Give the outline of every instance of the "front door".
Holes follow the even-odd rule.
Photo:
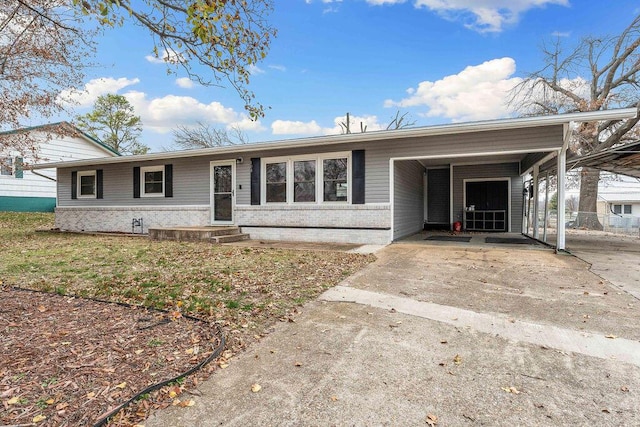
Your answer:
[[[211,162],[211,210],[212,224],[226,225],[234,223],[235,189],[235,161],[226,161],[222,162]]]

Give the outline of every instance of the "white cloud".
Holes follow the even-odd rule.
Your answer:
[[[523,80],[512,76],[516,69],[515,61],[508,57],[484,62],[476,66],[469,66],[459,73],[454,75],[450,75],[434,82],[428,81],[420,82],[417,88],[411,88],[407,90],[409,96],[399,101],[386,100],[384,106],[389,107],[428,107],[424,115],[428,117],[445,117],[455,121],[466,121],[492,119],[508,116],[511,112],[507,104],[510,90]]]
[[[252,64],[250,64],[247,68],[249,72],[251,75],[264,74],[265,72],[265,71],[256,65]]]
[[[174,64],[184,61],[184,57],[180,53],[174,52],[169,52],[165,49],[161,50],[157,57],[154,55],[146,55],[145,59],[149,62],[157,64],[163,64],[167,63]]]
[[[175,80],[176,85],[182,88],[189,89],[193,88],[195,85],[193,81],[190,78],[186,77],[180,77]]]
[[[569,6],[569,0],[414,0],[414,6],[418,8],[425,7],[452,21],[463,21],[466,27],[479,32],[500,32],[505,25],[517,23],[521,14],[531,9],[555,4],[565,6]],[[404,3],[404,0],[365,0],[372,5],[379,5]]]
[[[570,31],[560,32],[562,31],[555,31],[550,34],[554,37],[561,37],[563,38],[570,37],[571,33]]]
[[[287,71],[286,70],[286,67],[282,65],[279,65],[275,64],[273,65],[269,65],[268,68],[283,72]]]
[[[76,105],[80,107],[91,107],[99,96],[111,93],[115,93],[124,88],[141,82],[138,78],[129,79],[124,77],[116,79],[110,77],[91,79],[85,86],[83,90],[67,89],[62,91],[57,98],[58,102],[69,105]]]
[[[322,129],[315,120],[308,122],[297,121],[281,120],[275,120],[271,125],[273,135],[316,135],[321,133]]]
[[[169,132],[178,125],[188,126],[201,122],[225,127],[234,123],[241,123],[246,130],[247,126],[243,121],[245,116],[236,112],[232,108],[224,107],[220,102],[203,103],[193,97],[185,96],[168,95],[157,98],[149,99],[145,93],[137,91],[131,91],[124,94],[134,108],[136,114],[141,116],[144,128],[159,133],[165,133]]]
[[[225,127],[228,129],[236,128],[243,131],[247,131],[260,132],[266,130],[266,129],[259,120],[251,120],[247,115],[242,115],[241,119],[230,123]]]
[[[356,116],[350,115],[349,121],[351,133],[359,133],[366,128],[366,131],[373,131],[386,129],[386,127],[378,122],[377,116],[373,115]],[[323,128],[323,134],[343,134],[344,128],[341,124],[346,124],[346,113],[345,115],[334,118],[334,126],[331,128]]]

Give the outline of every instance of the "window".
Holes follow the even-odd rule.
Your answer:
[[[142,178],[141,176],[141,196],[164,196],[164,174],[165,170],[163,165],[159,166],[143,167],[141,169]]]
[[[338,158],[334,159],[323,159],[323,201],[347,201],[348,189],[348,183],[347,179],[348,175],[348,158]]]
[[[287,162],[280,162],[276,163],[266,163],[266,203],[287,203]]]
[[[306,155],[283,158],[270,158],[262,159],[261,190],[263,203],[306,203],[333,202],[346,203],[350,201],[350,188],[351,172],[350,168],[351,154],[343,152],[311,156]]]
[[[79,198],[96,198],[96,171],[94,170],[92,171],[79,171],[77,174],[77,193]]]
[[[7,176],[9,176],[13,175],[13,160],[10,156],[6,158],[0,158],[0,175]]]
[[[632,205],[614,204],[615,205],[612,205],[614,214],[632,214]]]
[[[293,161],[294,169],[294,185],[293,198],[294,202],[316,202],[316,160],[304,160],[302,161]]]

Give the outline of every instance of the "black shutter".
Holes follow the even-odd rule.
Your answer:
[[[74,171],[71,174],[71,199],[77,199],[77,173],[78,172]]]
[[[165,186],[164,191],[165,197],[173,197],[173,171],[172,164],[167,164],[164,168],[164,174]]]
[[[140,198],[140,167],[134,167],[133,170],[133,198]]]
[[[353,150],[352,153],[352,204],[365,204],[365,150]]]
[[[261,194],[260,185],[260,172],[261,158],[251,158],[251,164],[252,162],[251,171],[251,180],[250,184],[251,186],[250,190],[251,196],[251,205],[260,205],[260,192]]]
[[[103,171],[102,169],[98,169],[97,171],[96,169],[96,198],[98,199],[102,199],[103,197]]]

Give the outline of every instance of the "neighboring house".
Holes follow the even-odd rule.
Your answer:
[[[635,191],[622,191],[614,186],[611,188],[600,189],[598,199],[598,215],[603,218],[605,228],[622,229],[626,230],[640,227],[640,183],[637,183]],[[633,188],[628,188],[628,190],[633,190]]]
[[[37,158],[32,155],[13,150],[0,151],[0,211],[28,211],[53,212],[56,205],[56,172],[55,168],[31,170],[32,166],[39,163],[52,162],[60,162],[119,156],[119,153],[67,123],[62,122],[22,129],[15,131],[0,133],[0,138],[4,136],[9,137],[28,132],[35,143]],[[58,135],[53,131],[57,128],[66,128],[65,135]]]
[[[40,167],[55,167],[58,171],[58,206],[56,210],[56,226],[63,230],[130,232],[133,219],[143,219],[144,228],[187,226],[236,225],[253,238],[267,239],[385,244],[422,230],[425,225],[451,227],[454,222],[464,222],[466,229],[482,231],[522,232],[524,191],[523,176],[530,173],[537,179],[543,165],[551,163],[560,166],[559,182],[563,182],[570,124],[574,122],[628,118],[636,115],[636,109],[627,109],[443,125],[418,128],[319,137],[264,143],[51,164]],[[564,241],[559,239],[558,247],[564,250]]]

